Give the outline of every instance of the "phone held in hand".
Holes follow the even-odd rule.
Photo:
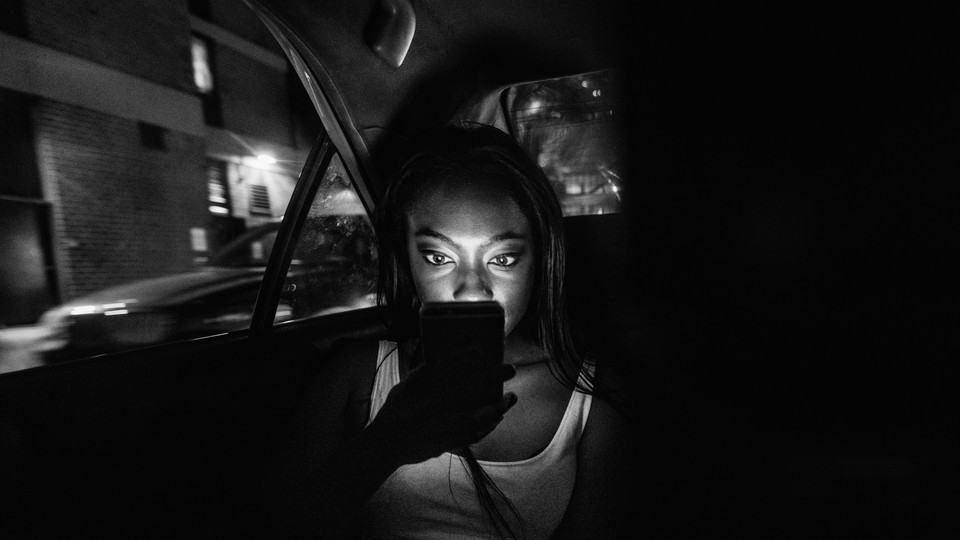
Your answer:
[[[493,401],[503,396],[503,383],[500,372],[493,368],[503,363],[504,347],[504,312],[502,306],[494,301],[478,301],[474,302],[425,302],[420,310],[421,345],[424,363],[461,368],[452,371],[474,379],[477,383],[469,385],[477,391],[473,396],[482,401]]]

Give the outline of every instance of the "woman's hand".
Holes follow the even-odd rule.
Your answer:
[[[418,463],[443,453],[467,446],[478,441],[494,430],[505,414],[517,401],[516,394],[508,393],[492,401],[479,401],[475,396],[477,383],[494,375],[505,381],[515,375],[515,369],[509,365],[499,365],[486,371],[465,372],[463,366],[422,365],[409,373],[408,377],[393,388],[370,428],[380,430],[395,446],[398,465]]]

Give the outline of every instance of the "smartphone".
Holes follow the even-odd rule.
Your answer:
[[[420,309],[421,347],[424,363],[462,366],[463,370],[453,370],[454,374],[461,373],[474,379],[476,384],[469,385],[475,389],[474,399],[487,402],[499,399],[503,394],[503,382],[499,371],[491,368],[503,363],[504,347],[504,312],[502,306],[493,300],[472,302],[425,302]]]

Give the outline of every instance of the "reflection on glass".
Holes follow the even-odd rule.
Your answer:
[[[364,207],[350,182],[338,155],[330,165],[311,207],[298,242],[284,288],[285,293],[282,302],[290,307],[290,319],[297,319],[368,307],[375,305],[377,254],[373,229]]]
[[[519,85],[509,89],[507,94],[508,114],[513,133],[537,161],[550,179],[563,206],[565,215],[601,214],[619,211],[624,187],[621,173],[623,161],[621,155],[623,146],[619,124],[616,73],[605,71]]]

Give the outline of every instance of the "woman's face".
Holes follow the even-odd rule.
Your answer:
[[[534,245],[530,225],[516,204],[504,190],[486,185],[444,181],[428,188],[413,202],[407,215],[407,246],[412,274],[417,293],[422,302],[495,300],[501,304],[505,312],[505,336],[509,336],[522,318],[528,306],[533,288],[535,261]]]

